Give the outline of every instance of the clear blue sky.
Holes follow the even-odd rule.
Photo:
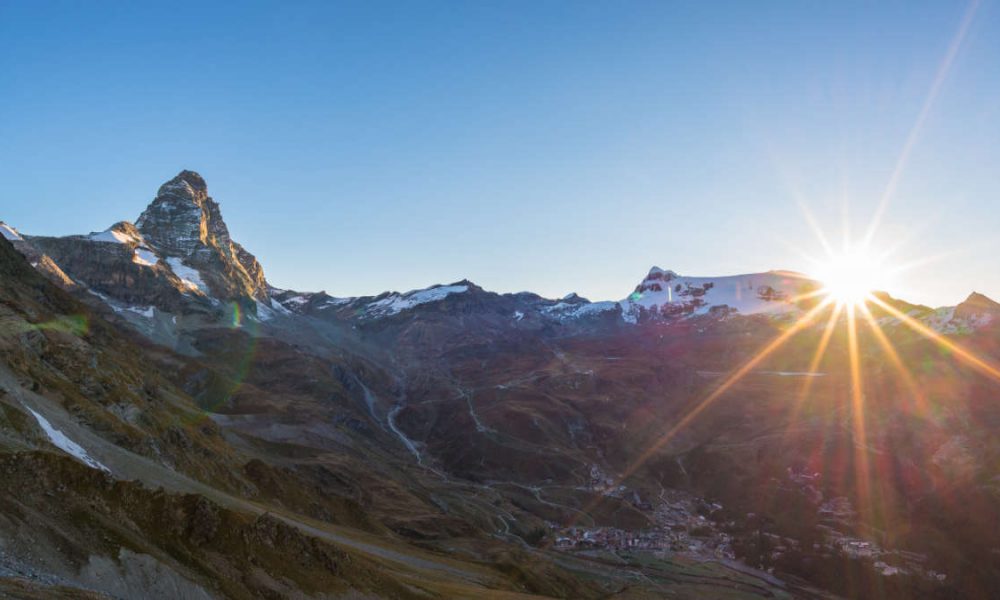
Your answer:
[[[894,260],[935,259],[907,273],[893,290],[930,304],[956,303],[974,289],[1000,299],[1000,5],[991,0],[981,3],[930,105],[926,102],[969,6],[963,2],[482,2],[234,3],[0,2],[0,218],[31,234],[67,234],[103,229],[119,219],[135,220],[161,183],[185,167],[203,173],[236,239],[260,257],[270,281],[279,286],[349,295],[409,289],[467,278],[496,291],[532,290],[555,297],[574,291],[593,298],[623,298],[653,264],[691,275],[718,275],[780,268],[809,269],[801,252],[821,252],[796,203],[799,196],[829,232],[840,232],[845,203],[855,231],[867,224],[925,105],[927,109],[875,242],[883,246],[902,242]]]

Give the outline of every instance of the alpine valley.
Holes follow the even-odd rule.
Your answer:
[[[992,598],[1000,586],[1000,385],[987,372],[1000,357],[1000,304],[974,292],[956,307],[931,308],[879,293],[870,310],[877,327],[828,327],[849,317],[813,295],[822,285],[800,274],[782,271],[723,277],[689,277],[655,267],[619,300],[593,302],[573,294],[554,300],[530,293],[497,294],[466,280],[416,290],[350,298],[272,287],[258,258],[233,239],[201,175],[186,170],[164,184],[134,222],[120,221],[101,232],[63,237],[35,236],[0,222],[0,598],[343,598],[615,598]],[[952,351],[915,331],[900,315],[963,350]],[[899,378],[898,362],[917,366]],[[983,357],[979,369],[961,354]]]

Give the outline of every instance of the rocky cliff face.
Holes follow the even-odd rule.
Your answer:
[[[267,286],[262,267],[254,256],[232,240],[217,203],[208,194],[206,183],[200,175],[191,171],[183,171],[175,177],[161,186],[156,197],[137,220],[136,227],[149,244],[165,257],[179,259],[182,265],[195,269],[200,273],[213,297],[225,300],[248,298],[264,301],[268,298]]]
[[[182,303],[180,284],[165,267],[157,266],[158,260],[144,244],[133,224],[121,221],[105,231],[84,236],[50,237],[30,236],[27,241],[47,254],[71,277],[95,294],[116,299],[127,304],[155,304],[169,310],[178,310]]]

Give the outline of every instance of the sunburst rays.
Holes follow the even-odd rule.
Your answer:
[[[972,0],[967,7],[957,30],[940,64],[916,119],[904,143],[864,237],[863,245],[868,246],[873,240],[880,226],[883,217],[895,195],[914,148],[930,115],[935,102],[968,33],[980,4],[980,0]]]
[[[763,348],[755,354],[745,363],[735,371],[719,386],[701,401],[673,426],[642,453],[639,457],[619,478],[623,480],[631,475],[657,451],[672,440],[676,435],[691,424],[695,419],[748,374],[802,330],[810,325],[818,314],[829,305],[829,301],[824,301],[805,314]]]
[[[861,527],[873,528],[891,522],[893,516],[887,496],[891,491],[883,479],[892,476],[879,437],[869,439],[869,434],[883,435],[878,417],[900,406],[926,417],[929,413],[929,402],[919,373],[895,344],[887,329],[907,328],[941,348],[962,363],[1000,384],[1000,366],[892,305],[891,299],[874,294],[872,290],[892,287],[894,276],[942,257],[910,257],[896,262],[905,239],[876,252],[875,242],[887,210],[895,198],[911,156],[932,113],[936,101],[964,43],[978,9],[980,0],[970,1],[936,71],[924,101],[894,163],[867,227],[861,228],[860,237],[853,241],[846,212],[843,227],[843,246],[825,230],[795,186],[789,186],[807,227],[813,232],[823,258],[818,260],[801,253],[812,264],[829,265],[844,262],[842,272],[827,273],[819,288],[802,291],[790,300],[800,307],[799,317],[748,357],[700,400],[670,420],[622,471],[614,485],[620,485],[658,455],[746,377],[803,332],[815,332],[816,345],[808,356],[807,373],[816,374],[831,356],[831,347],[843,348],[846,365],[841,369],[847,387],[834,380],[826,387],[845,398],[846,413],[843,421],[850,443],[843,447],[841,470],[834,469],[835,485],[853,485]],[[806,377],[789,404],[784,431],[790,437],[804,404],[812,400],[816,377]],[[595,495],[583,512],[592,512],[603,499]],[[816,455],[821,457],[826,440],[816,440]],[[877,369],[882,359],[891,367],[887,372]],[[899,389],[906,393],[893,395]]]
[[[818,372],[836,329],[836,325],[843,312],[843,304],[836,303],[832,310],[808,367],[807,373],[813,374]],[[803,405],[807,400],[814,384],[815,378],[807,375],[804,379],[802,387],[793,405],[788,418],[789,428],[795,423]]]
[[[869,296],[868,300],[917,333],[930,340],[942,348],[950,352],[960,360],[1000,383],[1000,367],[992,362],[978,356],[958,343],[940,334],[923,323],[904,313],[887,302],[875,296]]]
[[[919,112],[905,140],[867,227],[856,244],[852,244],[848,220],[844,224],[844,247],[839,252],[800,194],[793,193],[807,225],[813,232],[826,259],[818,261],[834,268],[835,272],[826,274],[822,287],[805,291],[791,299],[797,304],[812,300],[818,301],[810,310],[803,310],[798,319],[759,349],[702,399],[680,415],[629,463],[618,478],[618,484],[634,474],[655,455],[690,426],[714,404],[749,374],[800,333],[811,328],[826,310],[830,314],[823,322],[817,343],[809,362],[808,373],[815,373],[823,363],[837,331],[842,331],[846,340],[850,417],[849,421],[854,450],[855,483],[861,508],[869,519],[874,518],[876,500],[872,493],[868,413],[865,384],[866,378],[862,342],[872,338],[918,411],[926,410],[926,399],[914,374],[868,306],[877,307],[898,322],[945,349],[962,362],[1000,383],[1000,367],[934,330],[871,292],[878,286],[886,286],[886,278],[935,258],[911,260],[894,268],[887,261],[899,248],[894,246],[882,253],[874,252],[874,242],[884,216],[898,189],[913,151],[931,114],[936,101],[968,34],[979,6],[979,0],[971,0],[938,68]],[[788,412],[788,427],[795,422],[803,404],[809,400],[815,378],[807,377]],[[859,322],[864,322],[866,336],[863,341]]]
[[[809,310],[802,310],[800,315],[729,374],[703,398],[682,414],[661,434],[657,436],[618,476],[615,485],[619,485],[632,476],[745,378],[799,335],[810,330],[818,333],[818,340],[810,357],[806,373],[816,374],[827,357],[838,330],[843,333],[847,359],[848,423],[852,452],[853,483],[861,527],[870,528],[892,516],[879,481],[881,474],[873,471],[872,457],[880,454],[869,438],[869,408],[866,390],[866,366],[876,360],[865,344],[870,339],[892,367],[892,371],[912,402],[912,408],[924,415],[927,409],[926,400],[914,373],[884,329],[888,325],[906,327],[941,347],[965,364],[1000,383],[1000,367],[906,314],[875,294],[867,293],[857,300],[845,300],[832,295],[829,289],[821,288],[795,296],[796,302],[815,298],[819,302]],[[786,434],[797,420],[803,404],[809,401],[815,377],[806,377],[788,412]],[[603,499],[597,495],[584,508],[583,513],[591,513]],[[872,312],[874,306],[890,317],[880,321]],[[869,336],[863,338],[861,326]]]
[[[900,355],[883,330],[868,307],[867,302],[862,302],[858,308],[862,313],[869,330],[884,353],[888,357],[900,379],[920,410],[924,410],[926,406],[923,393],[920,389],[909,368],[905,364]]]

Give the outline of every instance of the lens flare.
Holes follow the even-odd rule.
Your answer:
[[[218,385],[198,399],[200,411],[189,415],[188,421],[196,424],[208,419],[222,407],[227,405],[240,390],[251,375],[258,355],[260,336],[259,319],[255,317],[254,313],[237,302],[232,302],[225,307],[223,315],[230,329],[226,334],[228,346],[232,351],[224,367],[220,365]]]
[[[231,303],[231,307],[230,324],[232,328],[240,328],[243,323],[243,319],[242,312],[238,303],[234,302]]]
[[[90,330],[90,321],[86,315],[61,315],[51,320],[38,323],[32,323],[25,321],[16,321],[0,323],[0,338],[17,336],[30,331],[49,331],[69,334],[80,337],[88,334]]]

